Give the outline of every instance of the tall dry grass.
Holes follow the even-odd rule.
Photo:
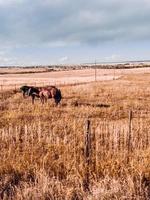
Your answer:
[[[135,80],[127,77],[121,80],[106,82],[100,82],[89,84],[74,86],[62,87],[63,100],[59,107],[55,107],[52,101],[43,106],[38,99],[33,107],[29,98],[23,99],[21,94],[12,92],[0,94],[0,113],[1,111],[0,123],[0,199],[7,199],[94,199],[150,199],[150,170],[149,166],[150,160],[150,138],[149,136],[150,130],[149,94],[148,79],[145,79],[145,75],[140,75]],[[84,144],[85,122],[87,118],[91,120],[91,137],[92,142],[89,171],[90,192],[84,191],[84,181],[86,170],[84,151]],[[129,110],[133,110],[133,117],[131,125],[130,148],[128,143],[129,125]]]

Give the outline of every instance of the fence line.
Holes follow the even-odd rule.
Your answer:
[[[30,83],[26,84],[28,83],[11,84],[7,85],[1,84],[0,87],[0,91],[11,90],[16,90],[20,88],[20,87],[24,85],[28,85],[38,87],[43,87],[51,85],[60,86],[69,86],[81,84],[87,84],[95,81],[87,81],[83,82],[79,81],[73,81],[69,83],[67,82],[58,82],[60,81],[55,82],[51,82],[47,81],[48,82],[38,82],[40,83],[36,82]]]
[[[131,156],[140,161],[142,153],[138,153],[150,148],[150,130],[148,124],[150,118],[148,115],[146,120],[141,118],[133,118],[132,112],[130,110],[129,114],[129,118],[119,122],[103,120],[95,120],[97,121],[87,120],[85,125],[82,119],[74,124],[74,132],[67,132],[70,130],[70,126],[66,127],[62,125],[61,129],[57,125],[52,129],[49,125],[44,125],[41,121],[30,124],[21,125],[17,126],[11,125],[9,127],[0,129],[0,135],[1,145],[8,145],[8,151],[11,151],[11,149],[17,149],[22,155],[28,148],[34,154],[38,143],[40,148],[47,148],[49,149],[52,161],[52,162],[56,162],[56,160],[60,160],[63,167],[65,166],[68,171],[72,169],[74,165],[74,170],[81,171],[84,169],[84,189],[87,190],[90,183],[90,171],[94,171],[97,176],[99,175],[99,166],[101,166],[101,162],[106,162],[111,159],[119,159],[126,160],[129,164]],[[46,154],[43,158],[43,167],[46,167]],[[60,176],[60,172],[63,168],[58,168],[57,174],[54,176]],[[78,130],[78,127],[83,127],[83,129]],[[40,146],[40,144],[45,144]],[[41,150],[44,152],[45,150]]]

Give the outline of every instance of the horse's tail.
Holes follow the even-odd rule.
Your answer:
[[[60,89],[57,89],[55,99],[55,101],[56,99],[59,104],[60,100],[61,102],[62,96]]]
[[[60,89],[58,89],[58,93],[59,99],[62,99],[62,95]]]

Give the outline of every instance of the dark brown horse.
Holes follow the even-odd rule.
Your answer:
[[[37,87],[29,86],[23,86],[19,89],[22,91],[24,99],[26,95],[29,96],[31,96],[32,100],[32,104],[34,104],[35,97],[38,97],[39,99],[39,93],[41,88]]]
[[[27,95],[28,97],[29,91],[29,89],[33,87],[32,86],[28,86],[24,85],[25,86],[20,87],[20,91],[22,92],[24,99]]]
[[[55,102],[55,103],[57,106],[60,102],[62,98],[61,91],[57,88],[54,86],[47,86],[49,87],[45,87],[40,90],[39,95],[40,98],[42,103],[44,104],[49,98],[54,98]]]

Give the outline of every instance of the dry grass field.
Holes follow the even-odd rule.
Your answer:
[[[19,69],[21,68],[15,69],[11,68],[10,71],[0,68],[0,83],[0,90],[6,90],[19,88],[20,86],[25,84],[30,85],[42,86],[47,85],[54,85],[78,83],[90,82],[95,81],[95,72],[96,74],[96,80],[99,81],[104,81],[108,80],[109,81],[114,79],[118,79],[123,76],[128,75],[146,73],[150,73],[150,67],[142,67],[144,68],[126,69],[95,69],[87,69],[59,71],[47,72],[49,71],[45,72],[43,71],[47,69],[39,68],[40,69],[33,68],[29,69],[34,73],[26,73],[30,70],[28,69]],[[5,74],[1,74],[2,73],[4,73],[4,71],[8,72]],[[37,69],[37,74],[36,72]]]
[[[18,74],[33,73],[38,72],[38,73],[42,72],[46,72],[47,70],[47,68],[41,67],[0,67],[0,73],[1,75],[8,74]]]
[[[0,94],[0,199],[27,200],[35,199],[44,200],[120,200],[146,200],[150,199],[150,75],[149,68],[146,72],[141,70],[129,73],[127,69],[119,79],[106,81],[104,80],[91,83],[60,87],[63,97],[61,104],[56,108],[53,101],[49,100],[47,104],[42,105],[38,98],[35,102],[33,106],[30,98],[23,99],[22,94],[13,90],[7,91],[3,90]],[[88,118],[90,121],[90,127],[89,132],[91,133],[89,155],[85,155],[85,146],[86,122]],[[129,118],[129,111],[132,110],[132,122]],[[119,77],[121,72],[115,72]],[[114,71],[111,72],[113,77]]]

